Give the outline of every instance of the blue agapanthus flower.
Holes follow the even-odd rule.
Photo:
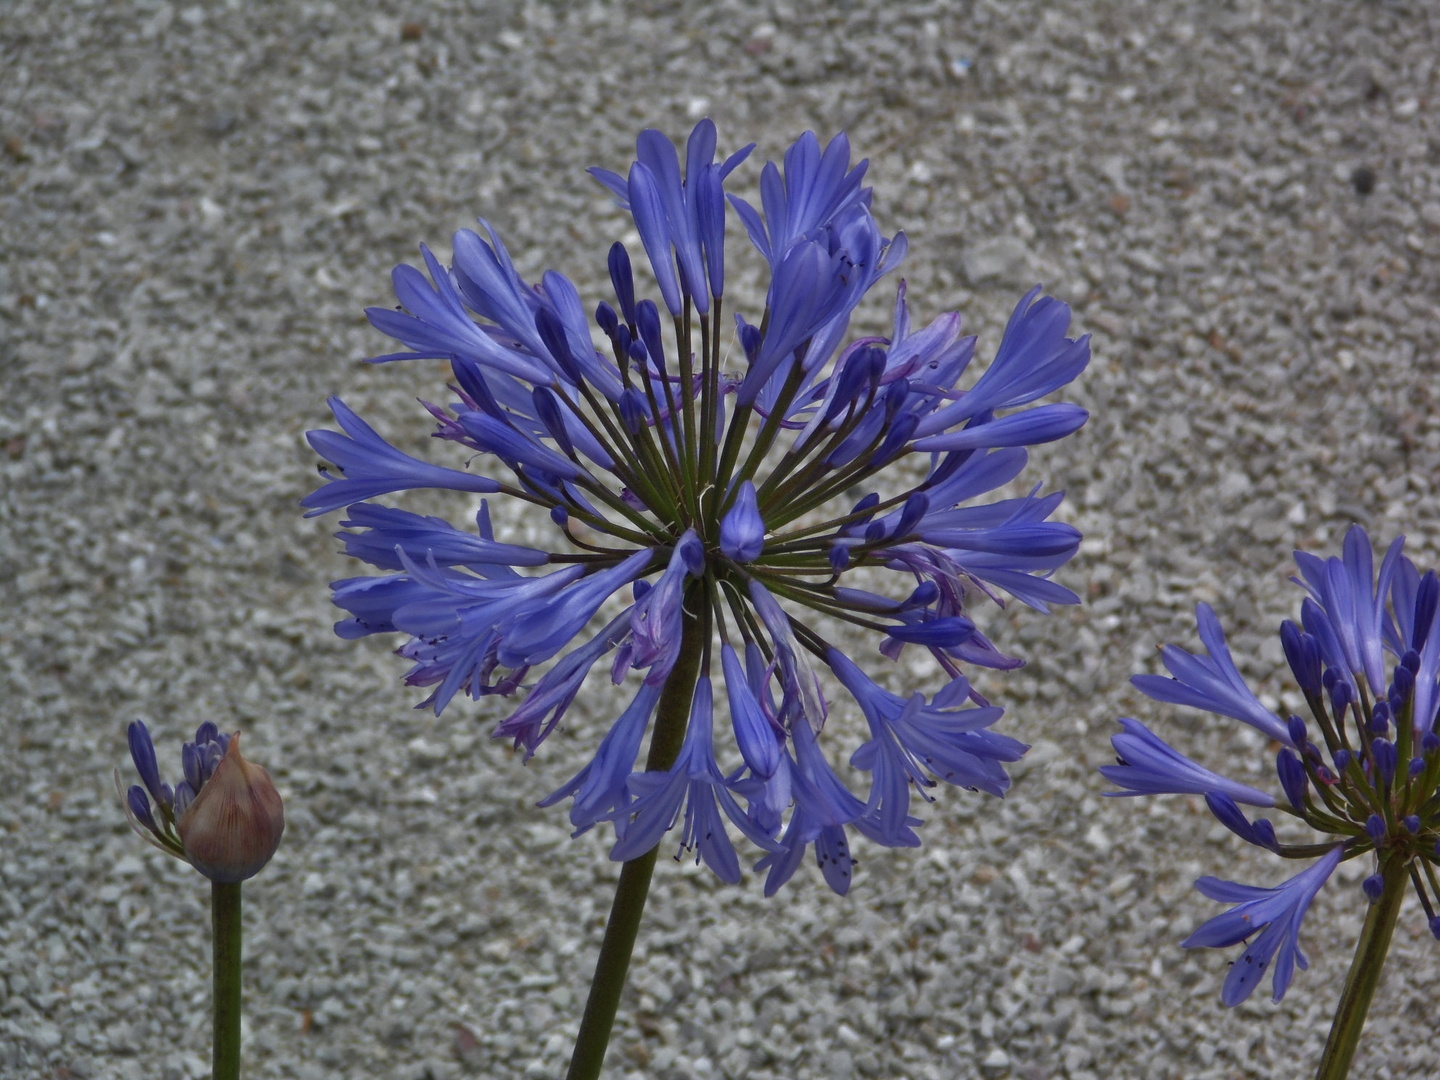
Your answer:
[[[445,465],[399,452],[336,398],[331,404],[341,431],[312,431],[309,442],[335,471],[303,502],[312,515],[345,508],[345,551],[384,572],[333,583],[341,637],[400,633],[410,684],[429,688],[422,705],[440,713],[456,696],[525,695],[496,731],[529,757],[562,720],[596,664],[608,657],[611,681],[633,688],[591,761],[545,802],[569,799],[577,833],[611,822],[617,860],[645,854],[678,825],[681,845],[728,882],[742,875],[730,827],[761,849],[768,893],[788,880],[812,844],[827,881],[843,893],[851,881],[850,830],[890,847],[918,845],[911,795],[942,781],[1003,796],[1024,744],[989,730],[1002,714],[970,686],[965,667],[1017,667],[979,628],[983,604],[1010,595],[1040,611],[1078,599],[1050,576],[1078,550],[1079,532],[1051,518],[1061,496],[1030,493],[975,504],[1021,474],[1029,447],[1074,433],[1088,416],[1074,404],[1039,402],[1080,375],[1090,357],[1088,338],[1068,338],[1069,308],[1035,290],[1020,299],[992,363],[970,378],[975,343],[952,312],[917,327],[901,281],[888,334],[847,339],[852,313],[907,252],[904,234],[884,236],[872,213],[872,194],[843,134],[824,146],[809,132],[761,172],[759,208],[725,191],[751,146],[719,159],[714,124],[700,122],[683,155],[659,131],[644,131],[628,172],[591,171],[633,219],[660,301],[644,297],[626,245],[613,244],[607,262],[613,296],[587,309],[575,284],[554,270],[526,283],[494,228],[455,233],[451,266],[422,247],[424,269],[402,265],[392,275],[399,307],[368,309],[371,324],[406,347],[375,361],[428,358],[449,362],[450,401],[429,407],[439,440],[457,445]],[[548,510],[556,539],[542,549],[498,539],[484,499],[473,530],[366,500],[425,487],[519,500]],[[820,615],[877,633],[880,653],[895,659],[907,647],[928,649],[951,680],[930,698],[890,694],[823,635]],[[871,779],[861,795],[832,766],[820,742],[835,685],[854,695],[871,728],[850,764]],[[762,306],[734,305],[726,291],[726,218],[733,209],[770,273]],[[654,735],[667,691],[685,693],[678,732]],[[886,594],[851,583],[861,567],[892,571],[899,586]]]
[[[1440,698],[1440,578],[1433,569],[1422,574],[1402,552],[1403,537],[1392,542],[1377,572],[1370,538],[1359,525],[1348,531],[1340,559],[1295,552],[1304,590],[1300,624],[1286,620],[1279,631],[1289,667],[1315,727],[1297,714],[1284,719],[1265,706],[1239,675],[1218,619],[1209,605],[1199,604],[1197,618],[1207,657],[1167,644],[1160,655],[1171,676],[1136,675],[1132,683],[1156,701],[1199,708],[1246,723],[1266,735],[1275,749],[1277,780],[1284,799],[1224,776],[1188,758],[1135,719],[1121,718],[1122,732],[1111,739],[1119,761],[1099,770],[1122,789],[1116,795],[1201,794],[1217,819],[1243,839],[1287,859],[1319,859],[1276,888],[1261,888],[1205,877],[1196,886],[1208,898],[1237,906],[1207,922],[1182,944],[1223,948],[1257,936],[1231,968],[1221,995],[1229,1007],[1248,999],[1274,959],[1273,1000],[1282,999],[1298,966],[1308,966],[1297,942],[1301,923],[1314,898],[1342,861],[1365,856],[1376,864],[1363,889],[1372,902],[1381,896],[1387,880],[1412,880],[1436,937],[1440,932],[1431,897],[1440,893],[1435,873],[1440,857],[1440,735],[1435,730]],[[1268,818],[1251,819],[1239,804],[1271,809],[1299,820],[1326,838],[1313,843],[1283,844]]]

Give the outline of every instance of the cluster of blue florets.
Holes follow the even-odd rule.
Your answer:
[[[883,236],[871,211],[871,192],[843,134],[824,147],[809,132],[761,172],[759,209],[724,190],[751,147],[717,160],[715,127],[706,120],[691,133],[684,160],[660,132],[644,131],[628,174],[591,170],[632,216],[661,300],[641,298],[629,251],[617,242],[607,260],[614,296],[587,311],[573,282],[553,270],[533,285],[522,280],[495,230],[457,232],[450,267],[422,248],[426,271],[403,265],[393,275],[399,310],[370,308],[370,321],[408,349],[376,358],[447,360],[453,379],[448,405],[428,406],[459,467],[430,464],[398,451],[337,399],[331,404],[342,431],[312,431],[310,443],[338,472],[304,501],[313,514],[346,508],[345,550],[386,573],[335,582],[342,636],[401,633],[412,682],[438,714],[455,696],[526,695],[496,732],[530,755],[557,726],[594,665],[608,655],[612,681],[634,689],[589,764],[547,801],[569,798],[577,831],[611,821],[619,860],[647,852],[683,820],[682,844],[729,882],[741,877],[726,821],[761,849],[768,893],[786,882],[811,844],[829,883],[843,893],[852,876],[847,829],[889,846],[918,845],[910,794],[943,781],[1001,796],[1024,744],[989,730],[1001,714],[969,685],[966,666],[1016,667],[976,626],[975,603],[1008,594],[1039,610],[1078,599],[1049,578],[1079,547],[1078,531],[1050,518],[1061,496],[1038,494],[973,503],[1019,476],[1031,446],[1075,432],[1087,414],[1070,403],[1035,404],[1075,378],[1089,362],[1088,339],[1068,338],[1069,308],[1035,290],[1020,300],[994,360],[962,389],[976,346],[952,312],[916,328],[901,281],[889,335],[846,340],[852,312],[907,251],[904,235]],[[557,541],[545,549],[499,541],[484,501],[474,531],[367,500],[422,487],[522,500],[549,511]],[[888,693],[823,636],[816,614],[871,629],[890,658],[909,646],[929,649],[951,681],[930,699]],[[850,763],[871,776],[867,794],[854,794],[819,746],[827,712],[824,669],[859,702],[871,732]],[[724,319],[727,215],[733,209],[771,275],[763,305]],[[846,585],[846,574],[865,566],[889,569],[906,583],[892,596]],[[648,732],[676,720],[684,729],[668,759],[638,764]],[[723,680],[735,753],[716,749],[714,677]],[[630,602],[596,631],[603,606],[628,589]],[[673,682],[689,707],[660,706]]]

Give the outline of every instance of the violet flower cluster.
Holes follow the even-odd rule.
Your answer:
[[[827,883],[844,893],[852,880],[849,829],[885,846],[918,846],[911,796],[942,781],[1002,796],[1025,744],[990,730],[1000,715],[962,674],[967,664],[1009,670],[1022,662],[998,649],[973,621],[976,601],[1010,595],[1038,610],[1078,600],[1050,576],[1078,550],[1079,532],[1050,518],[1062,496],[1038,492],[974,504],[1021,473],[1030,447],[1075,432],[1088,415],[1072,403],[1035,404],[1079,375],[1089,360],[1088,338],[1068,338],[1069,308],[1035,290],[1019,301],[994,360],[962,389],[976,349],[954,312],[917,326],[900,281],[889,334],[846,339],[853,311],[906,254],[905,236],[884,237],[871,211],[872,194],[843,134],[824,147],[808,132],[761,172],[759,208],[725,191],[752,146],[718,159],[714,124],[700,122],[681,156],[661,132],[645,130],[627,174],[590,170],[632,217],[660,299],[643,298],[628,248],[614,243],[607,261],[613,296],[588,310],[571,280],[554,270],[527,284],[493,227],[456,232],[449,267],[423,246],[424,269],[403,265],[393,273],[398,309],[369,308],[370,322],[407,349],[375,358],[447,360],[454,379],[447,405],[427,405],[454,464],[431,464],[397,450],[338,399],[330,402],[341,431],[311,431],[310,445],[337,470],[303,502],[312,515],[345,508],[345,551],[384,572],[333,583],[341,637],[400,633],[410,684],[430,689],[422,705],[440,713],[456,696],[525,695],[495,732],[530,757],[563,719],[595,664],[608,657],[611,681],[634,689],[587,765],[543,802],[568,800],[576,834],[610,821],[618,861],[644,855],[678,824],[680,845],[730,883],[742,875],[726,822],[760,849],[768,894],[788,881],[812,844]],[[556,541],[543,549],[499,540],[483,500],[473,530],[367,500],[422,487],[511,498],[547,509]],[[880,636],[879,652],[894,660],[909,646],[929,649],[949,678],[933,697],[889,693],[822,634],[816,615],[844,621]],[[681,750],[669,769],[636,768],[667,682],[690,652],[699,663]],[[850,759],[870,783],[860,795],[836,772],[821,745],[828,709],[824,669],[860,704],[871,735]],[[770,274],[764,303],[726,318],[727,216],[733,210]],[[862,566],[891,571],[898,588],[886,595],[846,582]]]
[[[1202,794],[1215,817],[1243,839],[1288,859],[1316,859],[1308,868],[1274,888],[1253,887],[1204,876],[1196,887],[1210,899],[1237,906],[1205,923],[1183,943],[1187,947],[1226,947],[1249,941],[1225,980],[1221,1000],[1230,1007],[1247,999],[1274,961],[1273,999],[1282,999],[1297,967],[1308,966],[1297,939],[1306,911],[1341,861],[1368,856],[1378,869],[1362,883],[1372,903],[1385,887],[1379,864],[1391,861],[1407,869],[1434,933],[1440,935],[1430,896],[1440,896],[1435,867],[1440,861],[1440,736],[1435,729],[1440,692],[1440,580],[1433,569],[1422,574],[1402,553],[1403,537],[1392,542],[1376,575],[1371,540],[1362,528],[1353,525],[1344,540],[1343,557],[1322,558],[1298,550],[1299,583],[1306,591],[1299,624],[1286,620],[1279,631],[1288,664],[1312,719],[1281,717],[1264,706],[1239,675],[1215,612],[1203,603],[1197,609],[1200,636],[1210,655],[1200,657],[1168,644],[1161,654],[1173,678],[1140,674],[1131,681],[1156,701],[1204,709],[1251,725],[1279,747],[1274,764],[1283,798],[1228,778],[1188,759],[1135,719],[1120,719],[1124,732],[1111,738],[1119,763],[1099,770],[1127,795]],[[1283,844],[1269,819],[1251,820],[1241,804],[1288,814],[1327,838],[1313,844]]]

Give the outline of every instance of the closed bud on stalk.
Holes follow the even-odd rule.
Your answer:
[[[266,770],[241,756],[238,733],[231,737],[226,753],[177,822],[177,829],[191,865],[211,880],[224,883],[241,882],[256,875],[270,860],[278,847],[284,828],[283,802]]]

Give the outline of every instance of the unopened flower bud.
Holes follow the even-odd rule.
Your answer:
[[[647,416],[644,399],[640,391],[632,387],[627,387],[621,394],[619,400],[619,407],[622,419],[628,431],[633,435],[637,435],[646,426]]]
[[[612,339],[616,338],[619,325],[619,319],[614,307],[603,301],[597,305],[595,312],[595,321],[605,335]]]
[[[1383,843],[1388,834],[1388,828],[1383,818],[1378,814],[1373,813],[1366,819],[1365,828],[1372,841],[1377,845]]]
[[[1373,734],[1382,736],[1388,734],[1391,712],[1388,702],[1378,702],[1372,710],[1371,729]]]
[[[1253,823],[1256,841],[1260,846],[1272,849],[1278,846],[1278,839],[1273,825],[1268,819],[1260,818]]]
[[[1308,787],[1308,777],[1303,764],[1295,752],[1283,747],[1277,756],[1277,771],[1282,786],[1291,804],[1296,810],[1303,811]]]
[[[1384,879],[1382,875],[1377,873],[1366,878],[1362,883],[1362,887],[1367,897],[1372,903],[1378,901],[1384,892]]]
[[[226,753],[178,821],[177,829],[189,861],[203,874],[216,882],[233,883],[253,877],[266,865],[276,851],[284,829],[283,803],[265,768],[242,758],[238,733],[230,738]]]
[[[1281,641],[1289,664],[1303,693],[1309,698],[1317,697],[1322,688],[1322,664],[1318,645],[1313,637],[1305,632],[1293,621],[1287,620],[1281,626]]]
[[[760,556],[764,548],[766,528],[759,509],[756,487],[751,481],[745,480],[739,485],[733,506],[721,521],[720,544],[722,552],[729,558],[739,563],[751,562]]]
[[[1376,738],[1372,744],[1372,755],[1375,767],[1381,777],[1385,783],[1393,783],[1398,767],[1398,752],[1394,743],[1386,739]]]
[[[1343,718],[1349,706],[1355,699],[1354,691],[1349,682],[1337,678],[1329,690],[1333,713],[1338,718]]]
[[[1402,663],[1394,669],[1392,687],[1393,695],[1401,699],[1402,703],[1409,697],[1414,688],[1415,682],[1415,673]]]
[[[1296,715],[1291,715],[1287,721],[1287,729],[1293,746],[1297,749],[1303,750],[1308,740],[1307,726],[1302,718]]]

